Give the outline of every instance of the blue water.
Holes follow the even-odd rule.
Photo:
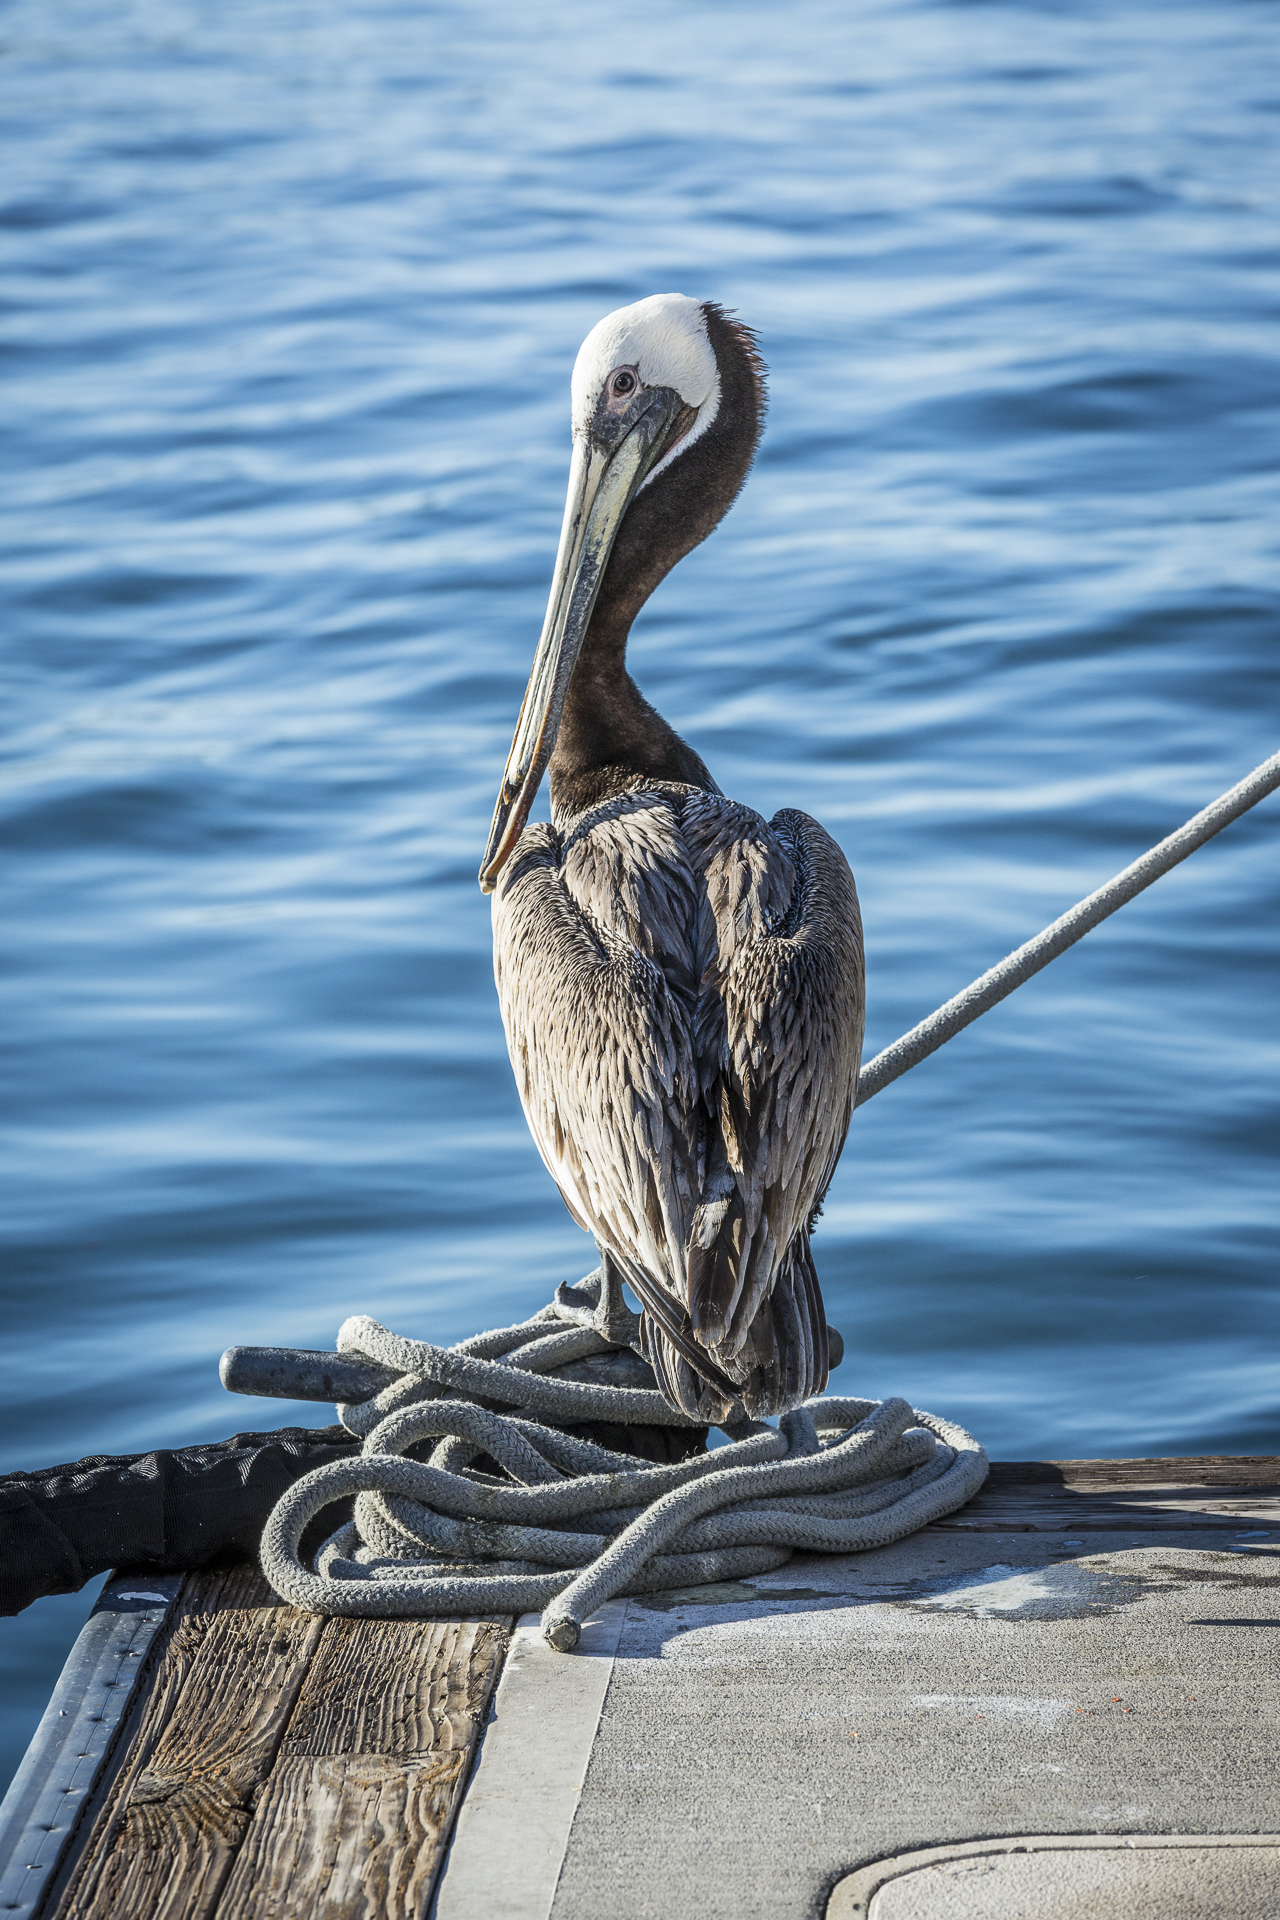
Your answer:
[[[1280,746],[1276,433],[1280,420],[1280,17],[1274,4],[865,4],[557,5],[14,0],[0,25],[5,727],[3,782],[5,1468],[205,1439],[325,1411],[227,1399],[214,1369],[231,1341],[326,1345],[352,1309],[443,1341],[530,1310],[593,1263],[528,1140],[505,1055],[475,870],[545,600],[567,472],[567,378],[579,339],[603,311],[667,288],[722,299],[757,327],[772,371],[772,417],[754,478],[726,525],[662,589],[635,634],[636,675],[733,795],[763,810],[799,804],[840,836],[858,876],[868,936],[869,1051],[874,1051]],[[1271,800],[857,1118],[817,1241],[830,1316],[849,1342],[841,1389],[903,1394],[969,1424],[1003,1457],[1279,1450],[1280,800]],[[82,1594],[0,1625],[0,1764],[18,1756],[89,1598]]]

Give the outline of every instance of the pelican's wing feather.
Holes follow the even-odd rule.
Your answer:
[[[527,827],[493,895],[495,972],[511,1058],[531,1132],[572,1213],[617,1260],[646,1307],[646,1338],[660,1383],[685,1410],[718,1418],[727,1381],[738,1383],[752,1412],[776,1411],[826,1384],[825,1318],[808,1244],[808,1228],[838,1159],[852,1109],[862,1035],[862,950],[856,894],[845,857],[821,827],[800,813],[781,813],[770,823],[716,794],[684,791],[616,797],[561,835],[552,827]],[[697,1375],[702,1354],[716,1389]]]
[[[672,809],[664,804],[667,822],[642,808],[624,807],[563,843],[551,826],[527,827],[493,896],[495,973],[508,1044],[522,1102],[536,1143],[573,1216],[616,1255],[630,1279],[637,1270],[660,1284],[680,1319],[684,1317],[684,1246],[697,1198],[698,1080],[693,1054],[687,922],[693,909],[693,882],[673,832]]]
[[[690,1249],[688,1280],[692,1323],[720,1363],[737,1373],[776,1366],[776,1340],[817,1349],[811,1359],[825,1385],[825,1322],[807,1245],[809,1227],[836,1166],[851,1117],[862,1043],[864,1002],[861,923],[853,876],[839,847],[818,823],[798,811],[782,811],[767,825],[748,810],[711,798],[684,810],[685,837],[703,881],[704,912],[714,924],[701,943],[713,952],[703,976],[698,1045],[704,1097],[717,1108],[724,1165],[710,1169]],[[811,1363],[796,1350],[797,1380]]]

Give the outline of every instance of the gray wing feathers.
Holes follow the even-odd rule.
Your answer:
[[[856,892],[844,856],[821,827],[800,813],[782,812],[770,823],[717,795],[680,791],[628,794],[574,823],[562,838],[553,827],[527,828],[494,897],[495,970],[513,1066],[533,1136],[571,1211],[619,1261],[646,1306],[646,1333],[658,1377],[676,1402],[712,1418],[725,1403],[689,1363],[701,1352],[738,1385],[754,1411],[772,1411],[822,1387],[826,1372],[825,1318],[807,1241],[813,1215],[834,1170],[851,1114],[862,1038],[862,951]]]
[[[718,1011],[706,1010],[703,1023],[721,1022],[717,1052],[701,1061],[704,1088],[710,1091],[713,1060],[726,1175],[733,1181],[726,1203],[724,1175],[695,1232],[689,1271],[690,1317],[712,1353],[736,1373],[776,1370],[778,1337],[791,1349],[808,1326],[814,1347],[825,1347],[825,1319],[808,1311],[812,1295],[821,1305],[808,1251],[808,1229],[837,1163],[852,1113],[863,1031],[863,963],[860,918],[852,876],[839,848],[818,824],[799,812],[782,812],[748,840],[739,823],[723,820],[719,834],[711,808],[706,837],[706,896],[719,928],[717,957],[705,986]],[[750,921],[741,877],[751,872],[757,919]],[[809,1356],[794,1353],[799,1374],[809,1373]],[[713,1238],[714,1209],[724,1212]],[[800,1325],[790,1326],[792,1304]]]
[[[657,962],[582,908],[570,890],[553,828],[528,828],[509,864],[512,878],[495,893],[495,973],[516,1081],[535,1142],[575,1218],[627,1262],[671,1281],[681,1271],[686,1223],[696,1199],[696,1081],[687,1016]]]

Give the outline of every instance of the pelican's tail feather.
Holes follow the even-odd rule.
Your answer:
[[[738,1393],[726,1398],[724,1392],[710,1384],[646,1312],[642,1321],[642,1333],[647,1358],[652,1367],[660,1390],[671,1404],[690,1416],[711,1425],[717,1424],[727,1416]]]
[[[648,1310],[642,1319],[646,1352],[663,1394],[686,1413],[714,1424],[729,1411],[728,1385],[754,1419],[774,1416],[825,1390],[829,1368],[828,1330],[807,1229],[796,1236],[736,1353],[730,1354],[723,1345],[709,1343],[704,1351],[697,1337],[683,1330],[678,1338]]]
[[[815,1269],[808,1231],[799,1233],[776,1271],[768,1294],[762,1302],[732,1363],[713,1347],[711,1356],[742,1381],[741,1392],[746,1411],[755,1419],[777,1415],[826,1390],[829,1368],[828,1336],[824,1305]]]

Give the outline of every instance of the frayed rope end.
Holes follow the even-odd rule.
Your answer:
[[[542,1631],[544,1640],[557,1652],[568,1653],[577,1649],[581,1636],[580,1624],[570,1616],[552,1616],[548,1614],[544,1616]]]

